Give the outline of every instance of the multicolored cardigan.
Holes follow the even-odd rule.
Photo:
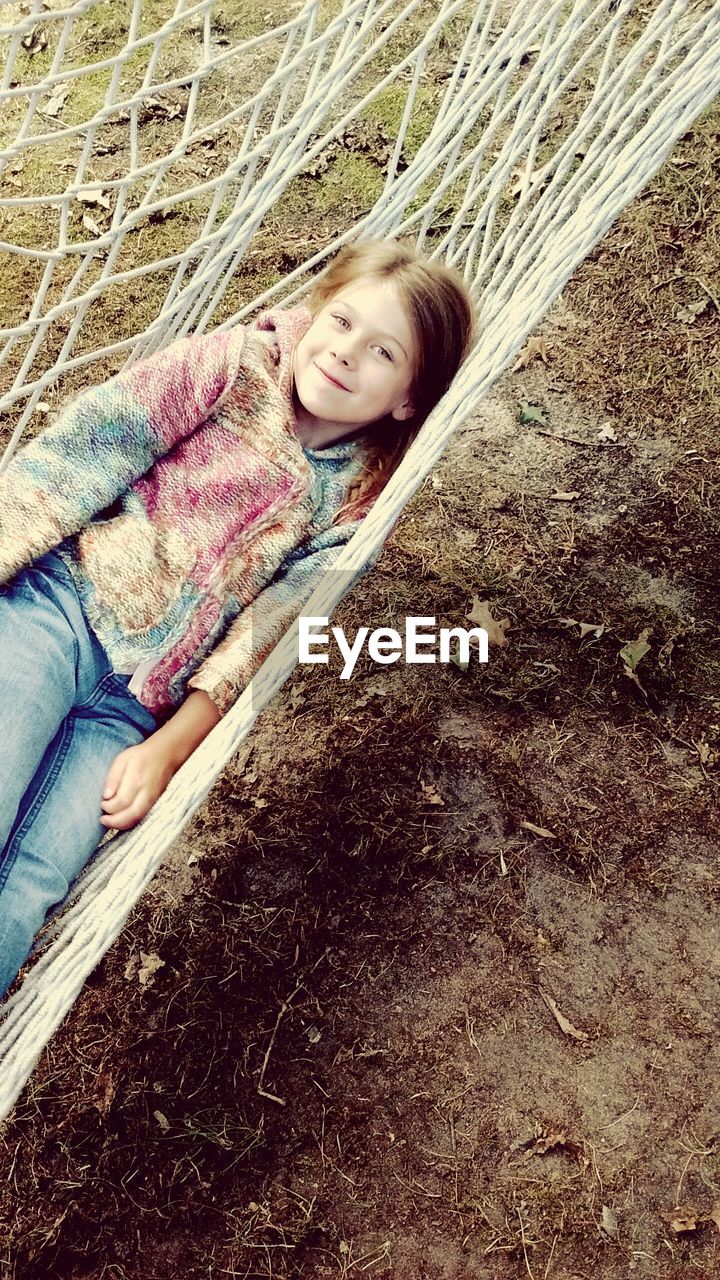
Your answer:
[[[321,450],[304,449],[296,433],[292,402],[291,350],[310,325],[310,311],[298,307],[264,314],[251,326],[184,338],[84,394],[65,409],[54,424],[17,453],[0,479],[0,584],[52,548],[57,548],[73,575],[88,618],[117,672],[148,671],[137,693],[141,702],[160,718],[179,705],[189,689],[204,689],[224,714],[310,596],[318,578],[357,527],[357,523],[331,524],[364,460],[360,443],[349,441]]]

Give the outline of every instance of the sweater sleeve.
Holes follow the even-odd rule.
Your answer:
[[[182,338],[98,386],[83,393],[62,411],[55,423],[18,451],[0,478],[0,583],[7,581],[26,565],[86,526],[91,519],[117,499],[164,454],[194,431],[219,405],[238,374],[246,330],[239,328]]]
[[[285,560],[279,571],[268,585],[240,615],[223,639],[188,682],[188,689],[202,689],[210,696],[224,715],[250,681],[258,669],[302,611],[324,572],[332,567],[340,549],[351,537],[359,526],[359,521],[334,526],[301,543]],[[355,577],[355,583],[378,561],[382,550],[381,546]]]

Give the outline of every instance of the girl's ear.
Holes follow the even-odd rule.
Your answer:
[[[401,404],[395,407],[391,412],[391,416],[398,421],[405,421],[412,417],[415,412],[415,408],[411,400],[408,399]]]

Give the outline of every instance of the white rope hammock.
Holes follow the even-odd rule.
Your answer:
[[[348,239],[361,235],[405,234],[462,271],[481,307],[481,336],[477,347],[359,530],[320,581],[304,612],[330,616],[461,425],[528,338],[576,267],[661,166],[674,145],[720,90],[720,4],[662,0],[637,15],[634,0],[434,0],[345,0],[332,18],[313,0],[274,30],[232,43],[229,0],[179,1],[161,28],[148,31],[140,0],[128,0],[112,54],[86,65],[76,60],[114,4],[33,0],[31,12],[6,4],[0,44],[7,56],[0,91],[0,250],[5,271],[14,272],[31,304],[14,326],[0,331],[0,406],[15,424],[5,456],[9,458],[47,389],[87,366],[85,382],[108,376],[107,356],[134,361],[187,331],[203,331],[221,303],[237,306],[220,327],[237,323],[260,306],[301,296],[315,267]],[[10,1111],[39,1056],[175,840],[298,659],[295,627],[279,644],[235,705],[184,765],[141,826],[103,846],[53,930],[53,939],[3,1010],[0,1026],[0,1120]],[[393,140],[382,192],[369,213],[283,280],[249,301],[233,292],[279,204],[303,172],[390,100],[393,105]],[[158,295],[157,315],[135,333],[127,307],[113,341],[101,346],[92,336],[119,289],[139,286]],[[148,263],[142,260],[142,231],[175,210],[198,220],[191,245]],[[145,124],[161,113],[162,143],[144,149]],[[114,149],[124,159],[120,177],[100,163]]]

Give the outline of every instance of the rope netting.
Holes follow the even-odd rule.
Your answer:
[[[262,18],[239,3],[87,0],[65,7],[33,0],[32,6],[5,5],[0,35],[5,67],[0,94],[0,313],[0,409],[6,412],[7,455],[43,422],[49,405],[186,333],[236,324],[261,307],[300,298],[317,267],[351,237],[402,233],[462,271],[479,305],[481,324],[477,346],[361,527],[319,583],[304,612],[328,616],[361,572],[460,426],[525,342],[578,265],[661,166],[676,142],[720,90],[720,6],[709,1],[561,0],[471,0],[346,0],[293,7],[265,0]],[[295,627],[279,643],[233,708],[187,761],[140,827],[105,844],[82,878],[47,947],[6,1006],[0,1030],[0,1118],[10,1110],[43,1047],[71,1006],[89,972],[109,948],[167,851],[298,659]],[[274,7],[285,19],[262,30]]]

